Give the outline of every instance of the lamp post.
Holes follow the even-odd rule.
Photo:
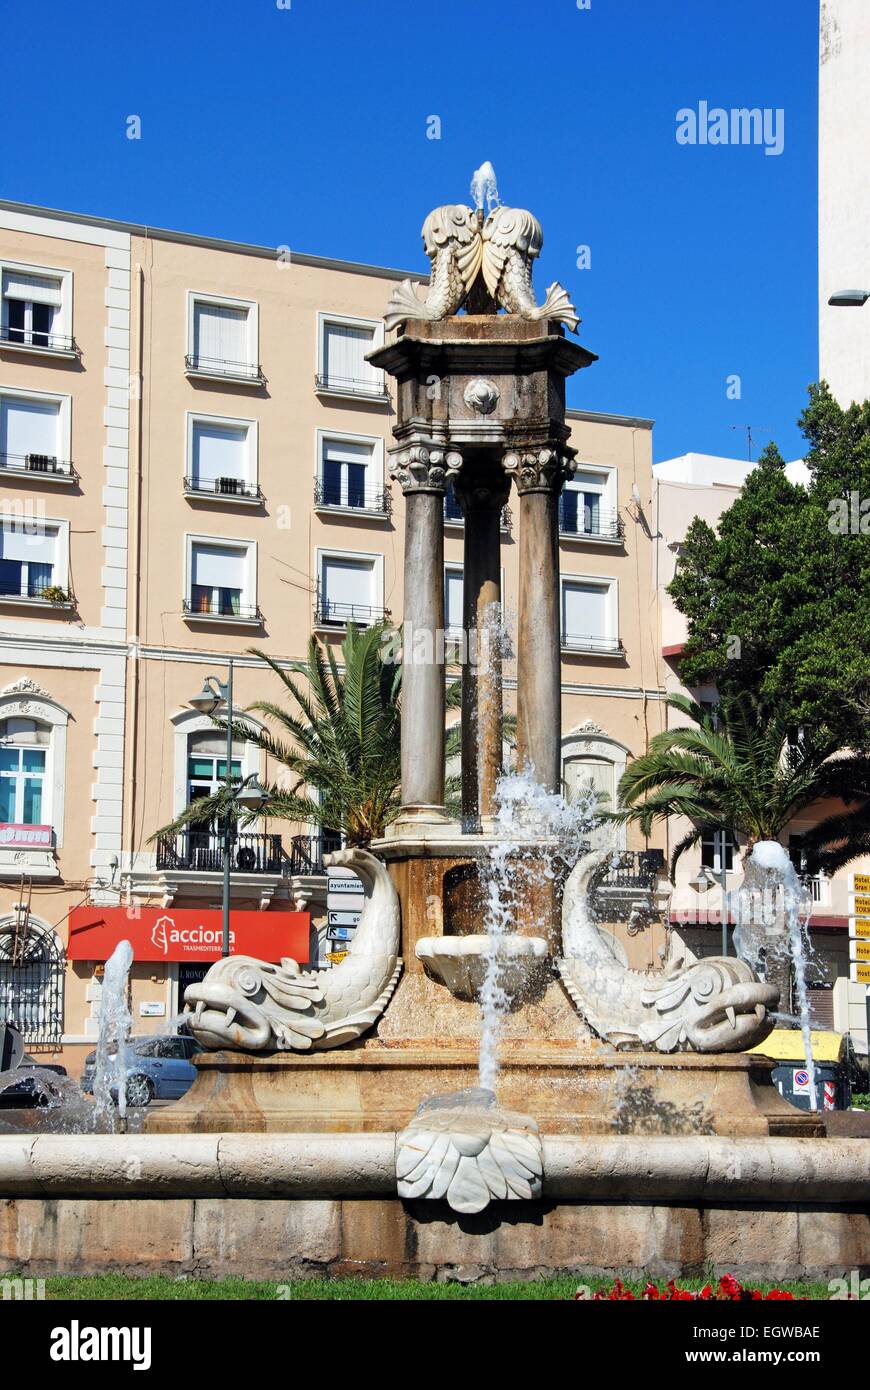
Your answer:
[[[228,798],[238,806],[251,811],[261,810],[270,797],[260,783],[256,773],[250,774],[233,791],[231,774],[232,754],[233,695],[233,658],[228,660],[228,675],[225,683],[213,675],[206,676],[201,692],[190,700],[189,704],[200,713],[211,716],[221,702],[225,702],[227,713],[227,726],[225,780]],[[223,845],[222,924],[222,957],[228,957],[230,953],[230,872],[234,817],[228,803],[224,820]]]

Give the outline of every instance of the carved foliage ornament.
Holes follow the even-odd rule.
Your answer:
[[[447,205],[434,209],[423,223],[422,234],[425,251],[433,263],[427,299],[419,300],[409,279],[394,288],[384,319],[389,330],[409,319],[441,320],[456,314],[480,279],[497,307],[526,320],[560,320],[575,332],[580,320],[565,290],[556,282],[548,288],[543,305],[537,305],[532,284],[532,266],[544,243],[541,225],[529,211],[499,205],[486,216],[463,205]]]
[[[449,481],[459,473],[462,465],[462,457],[458,452],[422,445],[414,445],[397,451],[391,455],[390,468],[391,477],[397,480],[405,493],[417,491],[434,492],[445,492]]]
[[[574,465],[570,457],[552,446],[538,450],[512,451],[504,456],[503,465],[506,472],[515,478],[518,493],[533,491],[559,491],[565,481],[573,475]]]

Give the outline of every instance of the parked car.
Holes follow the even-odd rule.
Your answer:
[[[43,1064],[25,1052],[20,1063],[14,1070],[4,1074],[4,1084],[0,1084],[0,1108],[28,1109],[48,1106],[59,1102],[61,1094],[55,1078],[67,1076],[66,1068],[58,1064]]]
[[[192,1059],[202,1048],[191,1036],[180,1035],[153,1035],[131,1038],[128,1044],[126,1098],[129,1105],[144,1106],[154,1099],[177,1099],[184,1095],[194,1080],[196,1072]],[[96,1059],[96,1052],[92,1052],[86,1057],[80,1084],[84,1092],[93,1094]],[[113,1096],[117,1101],[117,1085],[110,1089]]]

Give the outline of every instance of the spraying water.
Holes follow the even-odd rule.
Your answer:
[[[751,863],[769,880],[774,879],[781,887],[789,954],[793,965],[797,1003],[810,1091],[810,1109],[818,1110],[815,1067],[812,1052],[811,1022],[807,984],[807,960],[804,930],[809,914],[803,911],[806,896],[796,871],[784,847],[776,841],[760,841],[754,847],[750,857]]]
[[[495,171],[490,161],[485,161],[475,172],[472,178],[470,191],[478,209],[482,211],[485,201],[487,212],[491,212],[500,202],[498,191]]]
[[[124,940],[119,943],[106,964],[102,990],[94,1079],[95,1116],[106,1123],[110,1131],[114,1131],[114,1113],[112,1090],[117,1087],[118,1113],[122,1120],[126,1118],[127,1048],[132,1025],[132,1019],[127,1001],[129,972],[133,961],[133,948],[129,941]]]
[[[499,1070],[498,1052],[502,1023],[513,1002],[505,985],[506,944],[516,921],[518,908],[538,886],[554,880],[562,864],[573,864],[584,848],[591,830],[599,823],[596,795],[590,791],[569,802],[559,793],[550,792],[535,781],[531,769],[502,775],[496,791],[497,807],[494,842],[481,871],[484,893],[484,929],[491,942],[483,985],[480,992],[481,1026],[479,1085],[494,1092]],[[540,922],[541,936],[548,937],[551,923]]]

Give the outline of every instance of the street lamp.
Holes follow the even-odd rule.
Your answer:
[[[828,305],[834,307],[862,307],[870,298],[870,290],[847,289],[832,294],[828,301]]]
[[[231,770],[232,760],[233,688],[233,658],[228,660],[228,675],[225,683],[212,675],[206,676],[202,690],[188,701],[199,713],[212,716],[221,702],[225,702],[227,713],[227,725],[225,783],[230,800],[243,809],[254,812],[261,811],[269,799],[269,793],[261,784],[256,773],[249,774],[233,791]],[[230,866],[234,819],[231,806],[227,805],[224,821],[223,848],[222,931],[222,957],[230,955]]]

